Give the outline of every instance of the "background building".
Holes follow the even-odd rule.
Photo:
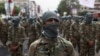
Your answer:
[[[94,12],[92,13],[96,12],[100,12],[100,0],[95,0],[95,4],[94,8],[90,8],[83,6],[80,7],[80,10],[81,12],[84,11]]]

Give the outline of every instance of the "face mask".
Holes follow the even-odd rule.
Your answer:
[[[33,23],[33,19],[29,19],[29,24],[32,24]]]
[[[14,23],[14,27],[17,27],[18,25],[18,23]]]
[[[44,26],[43,29],[44,33],[42,34],[45,36],[49,39],[53,39],[57,38],[58,32],[57,33],[58,24],[54,23],[55,24],[49,24],[48,26]]]
[[[19,21],[14,21],[13,24],[14,27],[17,27],[19,25]]]
[[[85,20],[85,24],[91,24],[92,22],[92,17],[87,17]]]

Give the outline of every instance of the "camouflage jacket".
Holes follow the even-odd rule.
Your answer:
[[[73,24],[71,24],[70,31],[70,35],[72,35],[74,37],[79,37],[79,27],[80,25],[75,23]]]
[[[95,24],[86,25],[85,24],[81,25],[80,29],[81,27],[81,31],[82,35],[81,33],[81,39],[86,40],[84,41],[95,40],[96,36],[96,31],[97,33],[96,26]]]
[[[43,38],[40,38],[31,44],[29,48],[28,55],[29,56],[76,56],[74,54],[74,50],[72,45],[71,42],[67,41],[63,38],[58,37],[56,42],[50,43],[51,42],[47,42],[49,41]]]
[[[96,26],[97,30],[96,35],[97,40],[100,40],[100,23],[98,23],[96,24],[97,28]]]
[[[20,26],[16,28],[15,28],[11,26],[10,28],[9,26],[8,33],[8,40],[12,42],[19,42],[23,43],[23,42],[25,35],[24,29],[25,30],[22,26]]]
[[[9,25],[8,24],[4,24],[0,22],[0,37],[8,37],[8,29]]]

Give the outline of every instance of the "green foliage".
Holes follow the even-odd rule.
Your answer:
[[[5,13],[4,3],[0,3],[0,14],[2,13],[6,14]]]
[[[78,15],[83,16],[85,16],[87,12],[88,11],[84,11],[82,12],[78,12]]]
[[[16,6],[14,6],[14,11],[15,15],[19,15],[18,14],[20,10],[20,8]]]
[[[0,15],[1,13],[6,14],[5,9],[4,3],[0,3]],[[20,10],[20,8],[16,6],[14,6],[14,14],[17,15],[18,15],[18,14]]]
[[[65,10],[68,14],[69,12],[69,8],[66,8],[69,6],[66,6],[66,0],[62,0],[59,5],[57,9],[58,9],[58,11],[62,16],[64,11],[65,13]]]
[[[60,4],[59,4],[57,9],[61,16],[63,15],[63,12],[67,12],[68,15],[71,14],[71,8],[72,6],[78,9],[80,8],[80,6],[78,2],[78,0],[61,0]],[[76,4],[74,4],[75,1]]]

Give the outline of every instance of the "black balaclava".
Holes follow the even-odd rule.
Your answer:
[[[14,27],[17,27],[18,26],[20,21],[18,20],[20,19],[13,19],[12,22]]]
[[[93,15],[91,13],[87,13],[85,19],[85,24],[91,24],[92,23]]]
[[[47,25],[49,26],[44,26],[43,29],[44,33],[43,33],[46,37],[50,39],[54,39],[57,38],[58,32],[57,33],[58,24],[54,23],[52,24]]]
[[[36,18],[32,18],[28,19],[29,24],[32,24],[36,22]]]
[[[48,11],[49,12],[46,12],[44,13],[42,19],[44,24],[47,20],[48,20],[52,18],[58,21],[58,22],[52,23],[48,25],[43,27],[43,32],[42,33],[46,38],[51,39],[56,39],[58,34],[57,30],[58,26],[59,18],[57,17],[56,13]]]

